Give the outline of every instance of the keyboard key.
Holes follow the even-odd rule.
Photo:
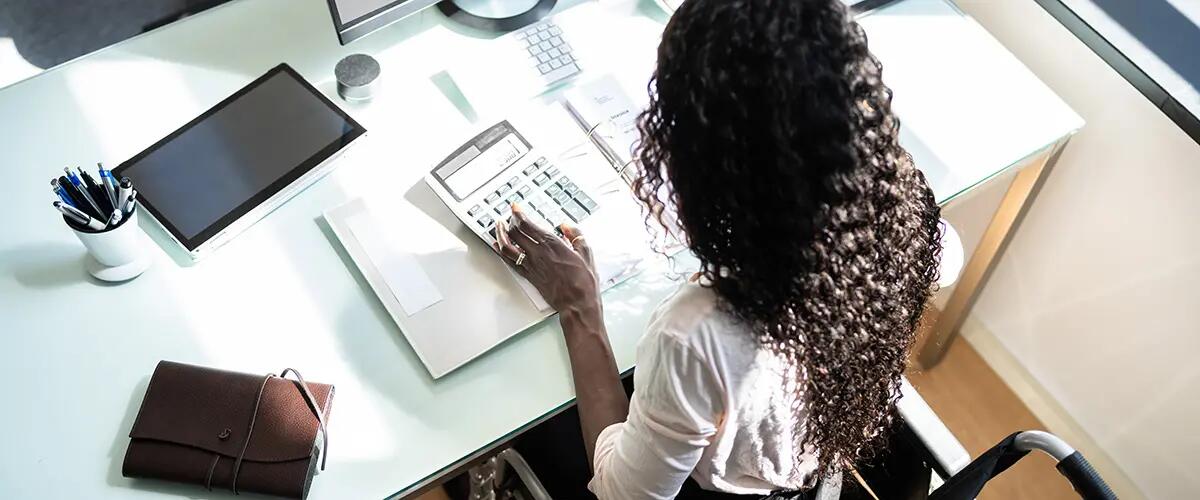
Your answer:
[[[536,26],[532,26],[526,30],[525,29],[524,34],[528,36],[532,36],[538,32],[538,30]]]
[[[555,36],[548,39],[549,43],[550,42],[552,46],[557,47],[563,44],[564,43],[562,39],[559,37]]]
[[[594,213],[598,207],[598,204],[584,193],[581,192],[576,194],[574,198],[575,202],[579,203],[586,211],[590,213]]]
[[[535,161],[535,165],[539,167],[545,166],[548,162],[548,160],[544,157],[540,157],[539,159]]]
[[[562,56],[564,54],[557,48],[553,48],[546,52],[545,53],[549,59],[556,59]]]
[[[537,53],[537,58],[540,63],[548,63],[552,58],[552,56],[547,53],[539,53],[538,55]]]
[[[527,48],[528,52],[529,50],[530,56],[536,56],[540,53],[544,51],[544,49],[541,49],[540,46],[531,46]]]
[[[580,222],[588,216],[588,213],[578,204],[573,201],[562,206],[563,210],[576,222]]]
[[[538,46],[541,50],[546,51],[550,50],[553,46],[547,41],[543,41],[538,44]]]
[[[574,61],[570,55],[562,55],[558,60],[561,64],[566,65],[570,64]]]
[[[468,216],[474,217],[476,215],[483,209],[480,205],[473,205],[467,212]]]
[[[537,31],[545,31],[550,29],[550,24],[546,23],[540,23],[537,27]]]
[[[484,215],[477,220],[481,227],[485,228],[485,229],[490,227],[493,225],[494,221],[492,217],[488,215]]]
[[[518,191],[518,193],[521,197],[526,198],[530,195],[531,190],[530,186],[526,185],[523,185]]]
[[[545,75],[554,69],[547,63],[543,63],[538,65],[538,69],[541,74]]]
[[[556,184],[553,184],[546,188],[546,194],[552,197],[562,192],[562,188]]]
[[[484,198],[484,203],[489,204],[489,205],[494,203],[500,199],[500,195],[493,193]]]
[[[573,51],[573,48],[566,42],[565,42],[560,46],[558,47],[561,51],[565,53],[569,53]]]
[[[563,206],[567,204],[567,203],[571,201],[571,196],[564,192],[560,192],[552,196],[552,198],[558,205]]]
[[[557,26],[552,26],[549,30],[550,33],[555,36],[560,36],[562,33],[562,29]]]
[[[546,85],[553,85],[577,75],[582,72],[578,65],[574,63],[570,65],[564,65],[557,69],[553,69],[549,72],[543,74],[542,79]]]
[[[563,65],[558,59],[554,59],[549,62],[552,69],[557,69],[563,66]]]
[[[578,186],[573,183],[569,183],[562,186],[562,190],[569,195],[573,196],[580,191],[579,190]]]
[[[547,175],[553,177],[559,174],[560,170],[556,167],[551,167],[546,171]]]
[[[503,196],[512,189],[511,188],[508,184],[503,184],[493,193],[499,196]]]
[[[534,179],[534,183],[539,186],[542,186],[550,181],[550,176],[543,174]]]
[[[514,193],[507,198],[506,201],[511,204],[512,203],[516,203],[520,201],[521,201],[522,197],[519,193]]]

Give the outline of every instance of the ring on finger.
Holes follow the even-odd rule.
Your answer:
[[[524,231],[523,230],[523,229],[518,226],[514,226],[520,233],[537,245],[541,245],[541,242],[531,236]]]
[[[522,266],[523,263],[527,256],[525,252],[520,252],[514,262],[515,267],[516,266]]]
[[[584,235],[578,235],[576,236],[570,240],[570,244],[574,245],[578,240],[584,239]]]

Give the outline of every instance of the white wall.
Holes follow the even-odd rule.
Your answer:
[[[1042,389],[1097,443],[1145,495],[1151,498],[1194,498],[1200,489],[1200,357],[1200,147],[1032,0],[956,0],[960,7],[973,16],[1082,116],[1088,125],[1071,141],[998,266],[967,322],[982,326]]]

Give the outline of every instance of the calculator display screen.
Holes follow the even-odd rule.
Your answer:
[[[434,176],[459,202],[469,196],[526,155],[532,147],[506,122],[501,122],[467,142],[434,169]]]

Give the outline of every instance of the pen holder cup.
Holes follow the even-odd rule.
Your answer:
[[[110,282],[126,281],[141,275],[149,266],[150,262],[137,221],[137,214],[135,210],[131,215],[113,227],[98,231],[84,227],[64,218],[69,226],[88,251],[86,266],[88,273],[100,280]]]

